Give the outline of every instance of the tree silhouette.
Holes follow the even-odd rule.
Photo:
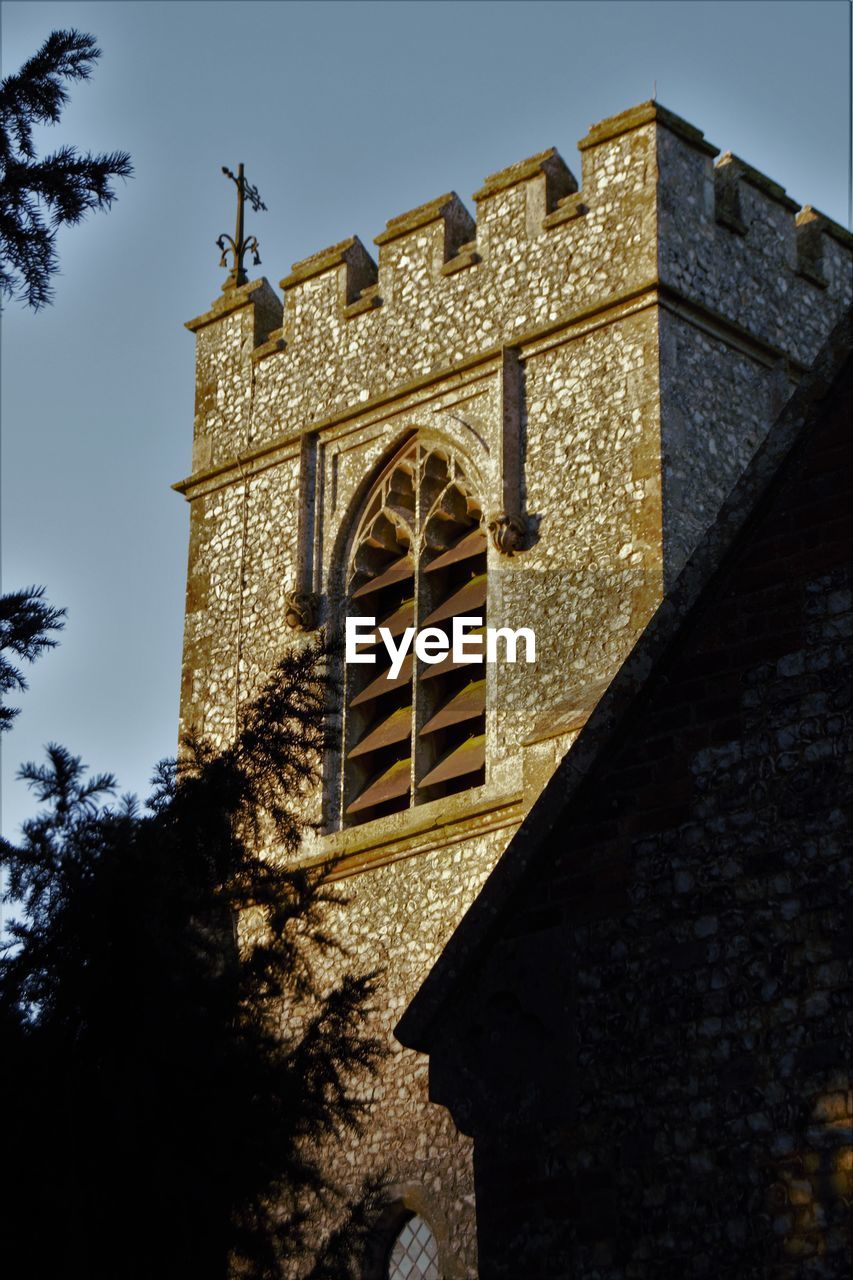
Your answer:
[[[26,61],[18,73],[0,82],[0,294],[17,297],[36,310],[52,300],[51,279],[57,269],[56,234],[60,225],[79,223],[90,210],[109,208],[116,197],[110,179],[130,177],[132,170],[129,154],[119,151],[101,155],[81,154],[67,144],[39,161],[33,141],[33,125],[58,123],[68,98],[67,82],[88,79],[100,53],[93,36],[72,29],[53,31],[35,55]]]
[[[0,700],[14,690],[25,690],[27,686],[23,671],[14,663],[20,659],[32,663],[45,649],[55,647],[57,641],[47,633],[63,629],[65,610],[51,607],[44,600],[44,587],[33,586],[20,591],[8,593],[0,597]],[[0,705],[0,732],[9,729],[20,709]]]
[[[354,1091],[375,1069],[380,1045],[363,1030],[375,976],[324,977],[324,960],[343,948],[327,931],[327,908],[341,899],[322,873],[292,867],[305,826],[297,797],[316,778],[324,736],[324,652],[318,644],[286,656],[258,700],[247,708],[233,744],[218,752],[198,740],[189,741],[178,762],[160,766],[146,813],[130,797],[116,803],[111,776],[88,777],[78,758],[53,745],[44,764],[21,771],[45,809],[25,825],[20,846],[2,845],[9,872],[8,896],[24,904],[0,967],[0,1029],[4,1034],[7,1111],[4,1261],[9,1275],[85,1274],[92,1280],[117,1276],[220,1280],[231,1274],[262,1280],[292,1274],[337,1280],[358,1276],[358,1253],[376,1189],[335,1186],[324,1170],[317,1148],[359,1124],[364,1106]],[[319,1222],[333,1226],[318,1240]]]

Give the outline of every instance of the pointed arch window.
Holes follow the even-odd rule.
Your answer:
[[[421,1216],[415,1214],[408,1217],[400,1229],[392,1245],[386,1272],[388,1280],[440,1280],[438,1245],[430,1226]]]
[[[398,640],[407,627],[440,629],[451,643],[454,617],[477,616],[485,628],[487,596],[487,549],[482,510],[459,459],[447,447],[416,438],[401,449],[379,477],[368,499],[353,541],[347,584],[347,615],[373,617]],[[359,823],[477,786],[485,780],[486,671],[481,659],[454,663],[452,653],[433,664],[421,662],[411,650],[396,677],[390,678],[390,658],[383,642],[361,651],[375,653],[376,665],[352,664],[346,666],[343,813],[345,824]]]

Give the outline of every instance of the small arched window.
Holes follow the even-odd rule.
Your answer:
[[[438,1245],[432,1230],[423,1218],[415,1213],[403,1224],[392,1245],[387,1266],[387,1280],[440,1280]]]
[[[348,824],[372,819],[479,785],[485,778],[485,668],[481,659],[454,662],[452,652],[433,664],[419,660],[411,648],[395,678],[390,678],[391,660],[385,644],[378,638],[378,626],[387,627],[397,643],[407,628],[437,628],[451,647],[454,617],[478,617],[486,625],[486,542],[482,511],[459,460],[446,447],[416,439],[402,448],[382,473],[369,496],[354,539],[347,580],[347,615],[376,618],[377,644],[359,651],[375,654],[376,663],[346,665],[343,815]],[[467,629],[472,638],[479,628]]]

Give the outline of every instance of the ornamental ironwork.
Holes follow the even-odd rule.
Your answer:
[[[221,172],[234,183],[237,189],[237,212],[235,237],[222,233],[215,242],[221,251],[220,266],[227,267],[229,253],[232,257],[233,264],[228,277],[222,287],[223,292],[234,289],[246,283],[248,279],[243,263],[244,255],[251,251],[253,265],[260,265],[259,244],[255,235],[246,237],[244,231],[244,221],[245,205],[247,201],[254,212],[267,210],[260,197],[257,187],[249,184],[244,175],[244,166],[241,162],[236,175],[224,165]]]

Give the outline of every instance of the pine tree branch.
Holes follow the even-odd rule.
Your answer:
[[[93,36],[71,29],[52,32],[37,53],[25,62],[18,73],[4,79],[0,85],[0,128],[5,143],[0,160],[10,153],[7,136],[10,129],[14,132],[18,151],[29,159],[35,155],[32,143],[32,124],[57,124],[70,95],[62,82],[89,79],[94,64],[101,55]]]
[[[117,196],[110,180],[133,176],[129,154],[119,151],[98,155],[80,154],[68,145],[39,161],[36,157],[32,134],[33,124],[57,124],[69,95],[65,82],[87,80],[100,53],[92,36],[72,30],[53,31],[42,47],[17,73],[0,83],[0,295],[17,297],[35,310],[52,300],[51,278],[58,268],[54,233],[60,225],[77,223],[90,211],[108,209]],[[50,212],[51,230],[44,225],[42,210]]]
[[[58,641],[48,633],[63,630],[65,610],[52,607],[44,601],[44,588],[34,586],[0,596],[0,700],[13,690],[22,691],[28,687],[23,672],[8,658],[10,654],[29,663],[33,662],[47,649],[55,647]],[[0,706],[0,732],[9,727],[19,710]]]

